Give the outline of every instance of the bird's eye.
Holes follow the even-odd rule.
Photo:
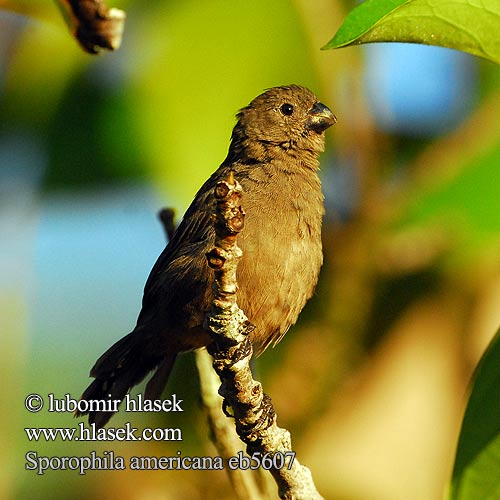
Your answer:
[[[293,105],[289,104],[290,103],[286,103],[282,105],[280,109],[283,114],[288,116],[293,114],[294,109]]]

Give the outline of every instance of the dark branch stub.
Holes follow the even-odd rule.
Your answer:
[[[175,210],[171,208],[162,208],[158,213],[158,217],[163,226],[168,242],[173,238],[176,228],[175,223]]]

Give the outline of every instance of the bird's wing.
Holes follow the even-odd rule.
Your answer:
[[[158,258],[150,273],[144,289],[143,309],[158,292],[160,288],[165,292],[165,288],[172,288],[172,293],[175,293],[176,281],[190,271],[184,267],[191,265],[199,265],[200,259],[205,259],[205,253],[210,250],[209,246],[213,245],[215,236],[211,217],[214,207],[214,198],[213,191],[216,184],[225,174],[225,170],[229,171],[228,167],[221,167],[205,182],[198,192],[171,239]],[[183,259],[183,266],[172,264],[179,259]],[[168,279],[168,283],[164,280]]]

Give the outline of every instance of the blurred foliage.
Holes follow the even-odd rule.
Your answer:
[[[319,49],[354,1],[245,2],[160,0],[145,2],[107,1],[127,11],[127,26],[121,50],[95,58],[83,53],[69,34],[53,2],[0,0],[0,6],[30,16],[7,15],[0,17],[0,35],[12,33],[1,53],[0,138],[27,135],[38,143],[42,153],[35,161],[47,200],[57,190],[87,190],[120,183],[150,182],[167,203],[183,211],[198,187],[225,157],[235,113],[266,87],[294,82],[312,87],[334,110],[340,121],[329,137],[329,147],[321,161],[329,211],[324,230],[325,262],[318,290],[297,326],[276,349],[257,359],[255,368],[277,409],[280,424],[290,429],[299,459],[311,467],[317,486],[326,498],[376,500],[429,500],[441,498],[451,470],[469,375],[500,322],[500,235],[497,187],[500,183],[500,78],[498,66],[479,60],[479,95],[468,118],[444,135],[420,139],[378,129],[364,94],[362,53],[356,48],[321,53]],[[189,355],[180,359],[167,391],[184,395],[186,411],[177,421],[174,415],[133,415],[134,425],[182,427],[183,443],[27,443],[21,427],[78,425],[63,414],[2,413],[2,429],[15,429],[19,439],[9,439],[1,461],[16,457],[0,478],[0,496],[7,498],[233,498],[225,473],[202,471],[96,471],[81,477],[69,470],[37,476],[23,469],[27,448],[49,455],[80,455],[112,449],[121,456],[185,454],[214,455],[203,416],[197,409],[197,375]],[[3,349],[2,361],[21,383],[7,390],[18,401],[20,391],[64,394],[84,387],[86,373],[99,351],[88,343],[85,325],[75,320],[74,329],[32,341],[28,326],[3,327],[19,359]],[[26,304],[12,308],[23,292],[15,287],[15,293],[0,296],[0,311],[11,311],[17,319]],[[89,283],[89,290],[111,286],[104,278],[101,283]],[[113,425],[123,425],[127,415],[118,414]]]
[[[123,93],[117,92],[111,94],[101,87],[76,75],[65,92],[61,95],[51,124],[47,129],[51,166],[45,177],[47,188],[93,185],[141,177],[146,175],[145,161],[141,156],[138,140],[133,131],[133,122],[128,110],[128,103]],[[71,115],[72,127],[67,127],[67,117]],[[88,103],[85,107],[80,106],[81,101]],[[120,124],[111,128],[110,124]],[[69,159],[67,151],[72,151]]]
[[[47,0],[0,0],[0,8],[28,16],[48,20],[56,20],[58,17],[57,9],[53,9],[48,6]]]
[[[497,94],[484,104],[484,108],[458,131],[448,136],[447,140],[436,145],[419,159],[416,168],[422,178],[413,181],[409,188],[396,216],[397,223],[391,229],[399,232],[410,231],[422,233],[424,229],[436,228],[436,232],[444,230],[448,233],[444,238],[455,240],[447,259],[442,263],[452,272],[456,272],[457,267],[470,266],[479,255],[484,257],[499,245],[500,221],[497,215],[500,211],[500,201],[494,180],[499,178],[498,167],[500,163],[500,100]],[[473,135],[469,132],[477,126],[477,132]],[[467,154],[462,154],[467,148]]]
[[[165,2],[150,10],[140,24],[132,29],[130,43],[140,50],[141,41],[149,37],[147,55],[137,60],[133,78],[129,104],[135,111],[138,124],[137,130],[140,137],[147,162],[157,180],[177,207],[186,208],[193,195],[193,185],[201,185],[208,175],[225,157],[235,112],[254,97],[255,90],[298,81],[315,87],[315,76],[297,14],[287,1],[268,2],[261,0],[250,3],[216,0],[211,2],[199,2],[194,9],[192,2]],[[245,75],[236,82],[235,75]],[[280,36],[269,37],[274,33]]]

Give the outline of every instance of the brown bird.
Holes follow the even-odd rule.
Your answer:
[[[238,290],[238,304],[255,328],[250,334],[255,352],[260,353],[271,343],[276,344],[296,321],[300,312],[313,293],[322,263],[321,225],[324,212],[321,184],[317,174],[319,167],[318,156],[324,149],[324,131],[336,122],[335,116],[309,89],[295,85],[268,89],[238,113],[227,157],[222,164],[202,186],[170,241],[157,260],[146,282],[141,310],[134,330],[109,348],[96,362],[90,373],[95,379],[81,396],[83,400],[122,400],[131,387],[141,382],[150,371],[157,370],[146,387],[145,399],[157,399],[163,391],[177,354],[211,344],[211,338],[202,325],[211,303],[213,272],[207,265],[205,254],[213,248],[215,236],[211,216],[214,205],[213,191],[217,182],[226,178],[230,170],[243,187],[242,205],[246,214],[244,230],[239,234],[238,243],[244,253],[237,270]],[[105,425],[113,412],[90,412],[89,421],[99,427]]]

